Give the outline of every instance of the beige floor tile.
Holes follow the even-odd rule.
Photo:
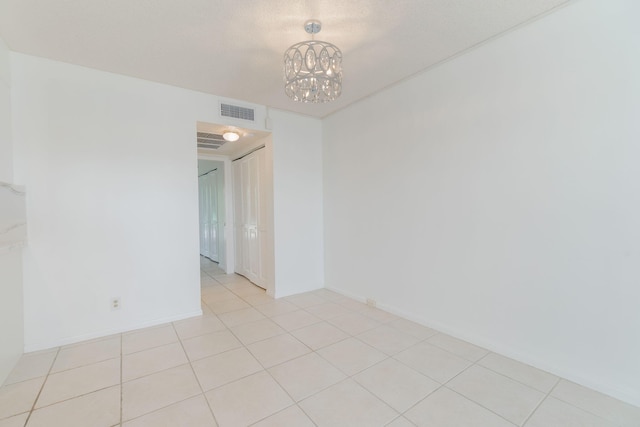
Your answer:
[[[122,335],[122,354],[128,354],[179,341],[172,324],[168,324],[129,332]]]
[[[265,316],[270,317],[276,316],[300,310],[297,306],[288,302],[281,300],[274,300],[274,301],[256,306],[256,309],[264,314]]]
[[[234,334],[227,330],[224,330],[210,334],[206,334],[185,340],[182,342],[187,355],[191,361],[198,360],[210,356],[241,347],[242,345],[234,335]]]
[[[525,425],[527,427],[613,427],[617,425],[605,420],[573,406],[549,396],[540,406]]]
[[[265,290],[259,287],[252,283],[238,282],[240,283],[231,283],[224,286],[235,294],[241,297],[252,295],[265,295]]]
[[[457,427],[514,427],[514,424],[511,423],[483,407],[448,389],[443,387],[432,394],[405,413],[404,416],[418,426]]]
[[[201,305],[202,315],[204,316],[208,315],[212,315],[214,314],[204,302]]]
[[[227,289],[227,288],[220,284],[211,284],[210,286],[204,287],[201,288],[201,297],[203,298],[206,296],[211,296],[220,293],[226,294],[232,292]]]
[[[308,347],[289,334],[284,334],[254,343],[246,347],[265,368],[271,367],[308,353],[311,351]]]
[[[228,327],[238,326],[246,323],[253,322],[258,320],[265,319],[265,316],[254,308],[251,307],[222,314],[219,315],[220,320]]]
[[[640,426],[640,408],[628,404],[603,394],[568,381],[566,380],[561,380],[557,387],[552,391],[551,395],[563,401],[624,427],[635,427]]]
[[[394,355],[410,347],[419,342],[417,338],[389,326],[383,325],[365,332],[357,336],[357,338],[388,355]]]
[[[303,310],[299,310],[280,315],[274,316],[271,319],[284,329],[290,331],[304,327],[321,321],[322,320],[310,314]]]
[[[120,422],[120,385],[112,387],[81,396],[39,409],[35,410],[30,416],[28,427],[50,427],[54,426],[75,427],[110,427]]]
[[[397,329],[403,332],[413,336],[421,340],[428,338],[438,333],[436,330],[427,327],[411,321],[400,318],[402,319],[395,320],[388,323],[388,325]]]
[[[399,414],[352,380],[348,379],[302,401],[298,404],[312,420],[320,427],[361,426],[373,427],[386,425],[398,416]]]
[[[368,368],[388,357],[385,354],[354,338],[349,338],[317,351],[317,353],[339,369],[348,375],[353,375]]]
[[[375,395],[397,411],[402,413],[440,387],[438,383],[420,373],[393,359],[387,359],[369,368],[353,377],[355,381]]]
[[[251,307],[248,303],[236,296],[234,299],[210,303],[207,303],[208,306],[214,314],[220,314]]]
[[[45,376],[48,374],[58,351],[58,349],[49,350],[24,354],[13,369],[3,384],[5,385],[11,384],[27,380]]]
[[[87,365],[106,360],[120,357],[121,351],[121,338],[119,335],[111,338],[84,343],[80,343],[69,346],[62,347],[59,352],[53,365],[51,372],[54,373]]]
[[[476,365],[469,368],[448,383],[447,387],[491,410],[517,425],[521,425],[528,418],[545,396],[540,392],[485,368]]]
[[[405,418],[401,416],[397,418],[387,425],[386,427],[414,427],[416,426]]]
[[[132,419],[180,401],[200,394],[201,390],[190,366],[188,364],[163,371],[122,384],[122,416],[124,421]]]
[[[184,427],[217,427],[216,423],[204,395],[198,395],[194,397],[171,405],[130,421],[124,423],[122,427],[173,427],[177,426]]]
[[[245,277],[235,274],[228,274],[224,273],[222,274],[215,274],[214,277],[216,280],[225,285],[227,284],[238,283],[250,283]]]
[[[350,310],[338,304],[330,302],[327,302],[322,304],[317,305],[306,308],[306,311],[321,319],[326,320],[342,315],[353,313]]]
[[[264,294],[254,294],[250,295],[242,296],[242,299],[246,301],[248,303],[253,306],[257,306],[273,302],[274,300],[272,297],[267,295],[263,293]]]
[[[247,426],[284,409],[293,403],[291,399],[270,375],[265,372],[260,372],[206,393],[207,398],[218,422],[221,427]]]
[[[367,306],[367,307],[362,310],[358,311],[358,313],[375,320],[381,323],[388,323],[399,319],[399,317],[393,314],[386,311],[380,309]]]
[[[298,406],[294,405],[288,408],[283,410],[252,425],[252,427],[283,427],[287,426],[304,427],[315,427],[315,425],[304,413]]]
[[[330,323],[351,335],[357,335],[374,328],[381,324],[377,321],[365,316],[355,313],[349,313],[351,314],[340,315],[329,320]]]
[[[293,304],[301,308],[305,308],[314,306],[328,302],[326,300],[318,296],[311,293],[303,293],[284,298],[284,300]]]
[[[260,371],[263,369],[259,362],[244,348],[241,348],[205,358],[192,363],[193,368],[202,387],[206,391],[239,379]]]
[[[345,375],[322,358],[314,353],[311,353],[269,369],[269,371],[279,384],[297,401],[299,401],[341,381],[346,378]]]
[[[219,282],[218,282],[214,279],[208,275],[204,276],[206,277],[201,277],[200,283],[202,288],[219,285]]]
[[[200,316],[184,320],[178,322],[174,322],[175,329],[182,341],[190,338],[224,330],[226,330],[226,326],[215,316]]]
[[[178,342],[162,346],[123,356],[122,361],[122,381],[125,382],[164,370],[182,365],[188,362],[187,358],[184,352],[181,344]]]
[[[316,350],[349,338],[349,335],[336,327],[326,322],[320,322],[309,326],[292,331],[291,334],[297,338],[310,348]]]
[[[477,361],[488,354],[488,350],[482,348],[445,334],[439,333],[427,339],[427,342],[473,362]]]
[[[233,327],[230,329],[242,343],[246,345],[269,338],[286,333],[284,329],[280,328],[277,324],[267,318]]]
[[[344,298],[337,300],[333,301],[353,311],[360,311],[365,310],[370,307],[363,303],[350,298],[344,297]]]
[[[68,399],[116,385],[120,383],[120,358],[105,361],[49,375],[46,381],[36,404],[36,408],[42,407]]]
[[[26,421],[30,413],[26,412],[25,413],[18,415],[10,417],[11,418],[0,419],[0,427],[24,427]]]
[[[220,285],[220,288],[213,288],[217,291],[213,292],[208,292],[202,291],[201,298],[208,306],[211,305],[223,303],[227,301],[236,301],[240,299],[237,295],[232,292],[224,287],[225,286]]]
[[[334,301],[342,299],[344,299],[344,296],[336,292],[326,289],[319,289],[311,292],[309,293],[320,297],[328,301]]]
[[[494,353],[491,353],[476,363],[480,365],[511,378],[515,380],[547,394],[555,385],[559,381],[558,377],[541,370]]]
[[[31,410],[34,402],[40,391],[46,377],[41,377],[0,387],[0,419],[7,418]]]
[[[427,343],[420,343],[394,356],[397,360],[441,383],[445,383],[471,365],[471,362],[453,354]]]

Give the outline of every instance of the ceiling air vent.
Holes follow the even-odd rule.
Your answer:
[[[255,115],[254,117],[255,110],[251,108],[247,108],[229,104],[221,103],[220,106],[220,114],[222,117],[226,117],[251,121],[255,121]]]
[[[226,143],[222,135],[215,134],[211,133],[201,132],[197,132],[197,148],[213,149],[217,149],[221,146]]]

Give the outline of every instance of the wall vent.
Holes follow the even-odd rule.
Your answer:
[[[229,104],[221,103],[220,106],[220,116],[225,117],[250,121],[255,121],[255,110],[251,108],[247,108]]]
[[[197,148],[213,149],[217,149],[226,143],[222,135],[215,134],[211,133],[201,132],[197,132]]]

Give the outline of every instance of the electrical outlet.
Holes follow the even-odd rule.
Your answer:
[[[366,300],[366,304],[370,307],[375,308],[377,304],[377,303],[374,299],[368,298]]]
[[[121,302],[119,297],[115,297],[111,299],[111,311],[119,310],[121,307]]]

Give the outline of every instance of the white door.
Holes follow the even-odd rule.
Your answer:
[[[218,194],[217,169],[199,177],[199,193],[200,223],[200,253],[214,261],[219,262],[219,233],[218,210]]]
[[[264,266],[265,234],[266,228],[264,163],[265,159],[264,150],[259,150],[235,162],[234,163],[234,202],[236,221],[236,270],[258,286],[266,287],[266,274]]]
[[[207,216],[209,236],[208,242],[209,246],[208,250],[209,258],[216,262],[219,262],[219,232],[218,209],[218,171],[215,170],[206,175],[208,178],[209,204],[209,211]]]

